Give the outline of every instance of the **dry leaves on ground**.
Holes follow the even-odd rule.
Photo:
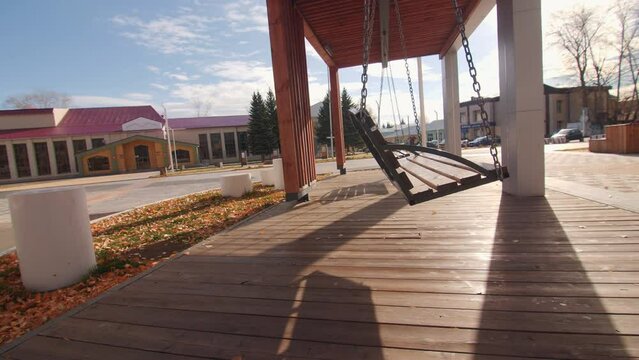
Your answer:
[[[20,336],[78,305],[87,301],[114,286],[153,266],[158,262],[171,256],[247,217],[283,200],[283,192],[275,190],[271,187],[256,186],[252,192],[239,199],[224,198],[216,191],[200,193],[151,205],[92,224],[92,229],[98,267],[83,281],[70,287],[42,293],[36,293],[25,290],[21,282],[17,256],[13,253],[0,257],[0,345]]]

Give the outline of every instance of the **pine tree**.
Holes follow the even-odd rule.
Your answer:
[[[269,126],[271,131],[272,143],[272,149],[279,149],[279,133],[277,112],[275,95],[271,89],[269,89],[265,101],[264,105],[266,109]]]
[[[343,88],[341,95],[343,122],[344,140],[346,148],[360,148],[364,146],[364,143],[359,134],[353,123],[349,120],[350,118],[348,115],[351,109],[355,109],[356,107],[351,97],[346,90],[346,88]]]
[[[330,144],[330,136],[333,136],[330,132],[330,118],[329,93],[327,93],[320,107],[318,114],[316,134],[317,142],[321,144]]]
[[[268,115],[263,98],[259,92],[254,92],[252,96],[249,112],[249,118],[248,131],[250,152],[253,154],[258,154],[263,156],[272,154],[273,149],[272,130],[268,119]]]

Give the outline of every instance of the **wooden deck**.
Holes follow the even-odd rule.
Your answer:
[[[409,208],[378,171],[355,172],[321,182],[312,193],[312,201],[287,210],[283,205],[225,234],[221,234],[123,288],[108,294],[89,306],[42,329],[5,353],[3,357],[21,359],[190,359],[213,358],[237,359],[304,358],[341,359],[444,359],[565,358],[596,359],[639,357],[639,214],[550,191],[545,198],[518,199],[501,195],[500,185],[495,183]]]

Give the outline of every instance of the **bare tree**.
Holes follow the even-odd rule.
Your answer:
[[[618,54],[616,68],[617,72],[616,93],[620,107],[617,112],[617,116],[625,112],[625,120],[636,120],[639,109],[639,95],[637,89],[637,84],[639,77],[638,55],[639,51],[638,37],[639,33],[639,10],[632,0],[618,0],[611,9],[616,16],[618,23],[618,30],[616,34],[615,48]],[[624,85],[630,85],[631,89],[630,93],[622,94],[621,90]]]
[[[54,91],[42,90],[38,90],[31,93],[16,95],[8,97],[4,102],[4,106],[8,108],[19,109],[39,108],[68,107],[71,105],[71,97],[66,94]]]
[[[210,115],[209,114],[209,113],[212,107],[212,103],[210,99],[208,98],[204,98],[199,96],[197,97],[193,97],[191,100],[191,104],[195,113],[197,117]]]
[[[594,9],[583,7],[573,10],[560,12],[555,19],[555,25],[550,34],[553,40],[553,43],[564,50],[568,64],[576,69],[581,87],[586,87],[587,79],[588,62],[591,54],[591,47],[599,34],[602,23],[596,18]]]

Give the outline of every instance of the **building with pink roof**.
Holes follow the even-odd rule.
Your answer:
[[[61,109],[57,108],[37,109],[0,110],[0,182],[86,175],[110,174],[163,168],[169,165],[169,153],[164,129],[165,121],[152,106],[139,106]],[[247,133],[248,115],[215,116],[169,119],[169,125],[175,135],[177,149],[173,149],[173,155],[179,167],[222,162],[228,163],[239,162],[241,152],[248,152]]]

